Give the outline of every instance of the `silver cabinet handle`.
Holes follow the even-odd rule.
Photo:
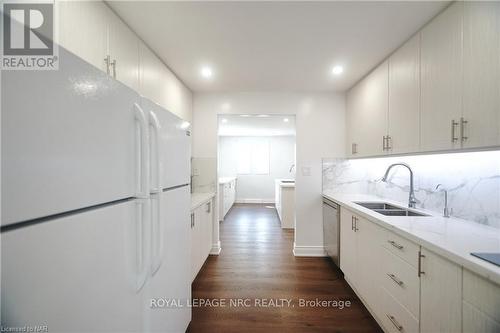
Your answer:
[[[104,59],[104,61],[106,65],[106,72],[109,76],[110,72],[110,67],[109,69],[111,62],[110,55],[107,55]]]
[[[357,145],[356,143],[352,143],[351,150],[352,154],[357,154],[358,150],[357,152]]]
[[[209,213],[211,212],[211,202],[209,202],[206,204],[207,206],[206,212]]]
[[[383,136],[383,151],[385,151],[387,149],[386,140],[387,137],[385,136]]]
[[[403,286],[404,282],[397,278],[394,274],[388,273],[387,272],[387,276],[393,280],[394,282],[400,286]]]
[[[400,250],[401,250],[405,247],[399,244],[394,241],[390,240],[388,240],[388,243],[395,247],[396,248]]]
[[[111,64],[113,71],[113,78],[117,79],[116,78],[116,59],[112,61]]]
[[[460,122],[460,131],[461,141],[463,142],[467,140],[468,138],[469,137],[465,135],[465,128],[468,123],[468,121],[463,118],[465,117],[461,117]]]
[[[358,218],[356,217],[354,217],[354,230],[356,233],[359,229],[357,227]]]
[[[387,317],[396,328],[398,331],[402,331],[403,330],[403,326],[398,323],[395,318],[395,317],[389,314],[386,314]]]
[[[418,267],[417,276],[420,277],[422,276],[420,275],[425,275],[425,273],[426,272],[422,271],[422,258],[425,258],[425,255],[422,254],[420,250],[418,253]]]
[[[392,137],[389,135],[387,135],[386,140],[386,148],[387,150],[391,150],[392,148]]]
[[[452,143],[458,141],[458,137],[455,136],[455,127],[459,125],[459,123],[453,119],[451,121],[451,139]]]
[[[351,216],[351,230],[354,230],[354,216]]]
[[[191,213],[191,228],[193,228],[195,224],[194,219],[195,221],[194,217],[194,213]]]

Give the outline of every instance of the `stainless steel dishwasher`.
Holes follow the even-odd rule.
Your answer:
[[[340,268],[339,261],[340,263],[340,206],[334,202],[326,198],[323,198],[323,232],[324,248],[327,254],[333,261]]]

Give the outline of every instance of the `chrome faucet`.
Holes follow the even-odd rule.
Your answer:
[[[443,192],[444,192],[445,204],[445,206],[443,212],[443,217],[448,218],[451,216],[453,209],[450,209],[448,206],[448,191],[444,188],[440,190]],[[438,184],[436,187],[436,191],[437,190],[441,187],[442,187],[442,184]]]
[[[408,207],[411,208],[415,208],[416,206],[417,201],[415,197],[414,190],[414,183],[413,172],[409,165],[405,163],[394,163],[388,167],[382,179],[383,182],[387,182],[388,175],[393,166],[402,166],[406,167],[409,171],[410,175],[410,185],[409,200]]]

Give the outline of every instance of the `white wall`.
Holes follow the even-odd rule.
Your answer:
[[[269,174],[265,175],[249,175],[237,174],[238,141],[243,137],[221,136],[219,139],[219,176],[224,177],[232,176],[237,177],[236,202],[274,202],[275,179],[290,178],[295,178],[295,171],[289,172],[290,166],[295,163],[295,136],[248,137],[244,138],[250,142],[260,140],[266,140],[269,144],[269,151],[270,155],[269,166]]]
[[[242,93],[194,93],[193,122],[193,157],[217,157],[217,114],[292,114],[296,116],[296,156],[297,164],[296,187],[296,219],[295,242],[294,250],[297,255],[323,255],[322,226],[322,157],[331,156],[345,156],[345,98],[344,94],[326,93],[312,93],[247,92]]]

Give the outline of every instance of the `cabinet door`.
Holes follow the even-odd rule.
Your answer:
[[[341,207],[340,228],[340,267],[343,272],[345,276],[353,285],[357,286],[356,265],[357,265],[356,234],[353,228],[353,214],[349,211]]]
[[[420,34],[416,34],[391,56],[389,60],[389,94],[388,129],[390,153],[398,154],[402,153],[415,152],[419,150],[420,124],[420,61],[419,57],[420,39]]]
[[[139,93],[160,105],[163,106],[161,102],[163,98],[163,89],[162,74],[164,69],[163,64],[156,56],[143,42],[139,41]]]
[[[421,32],[421,136],[421,150],[425,151],[442,150],[460,148],[459,131],[459,126],[455,124],[454,129],[456,140],[452,140],[452,120],[459,122],[462,112],[461,94],[462,90],[462,26],[463,2],[455,2],[426,26]]]
[[[358,290],[364,300],[374,309],[380,298],[380,289],[381,281],[378,274],[374,273],[380,271],[381,249],[381,229],[374,223],[360,217],[356,217],[355,225],[357,241],[356,240],[357,248],[356,254],[357,256],[357,263],[356,263]]]
[[[198,248],[199,244],[198,235],[195,222],[196,214],[195,215],[196,210],[192,211],[191,212],[190,230],[191,238],[191,268],[192,280],[194,280],[198,272],[198,259],[197,261],[198,253]]]
[[[206,257],[210,253],[212,245],[213,223],[213,202],[209,201],[206,206],[206,233],[204,237],[204,241],[206,245],[206,247],[205,251]]]
[[[106,72],[105,58],[108,53],[108,22],[111,12],[109,8],[101,1],[57,1],[56,4],[59,14],[59,41],[60,45],[101,70]]]
[[[357,157],[359,153],[358,150],[360,142],[360,127],[358,126],[359,120],[361,117],[360,113],[361,95],[361,86],[359,83],[356,85],[347,92],[347,98],[346,102],[347,112],[346,118],[347,144],[346,151],[348,157]]]
[[[444,333],[448,332],[452,333],[461,331],[462,291],[462,271],[461,267],[423,248],[421,252],[424,257],[421,258],[421,289],[421,304],[420,302],[421,319],[420,323],[422,332],[440,332]]]
[[[463,115],[466,122],[464,129],[464,148],[494,146],[500,144],[500,9],[500,2],[468,2],[464,3],[464,22],[463,27],[464,59],[463,70],[464,68]]]
[[[111,60],[115,62],[113,66],[111,66],[111,73],[116,79],[137,91],[139,88],[139,40],[134,33],[116,14],[112,13],[109,20],[109,52],[111,56]]]
[[[352,120],[353,124],[357,129],[356,130],[358,143],[356,156],[368,156],[381,155],[386,153],[383,147],[383,139],[387,132],[388,98],[388,62],[385,61],[359,83],[359,93],[356,98],[360,98],[355,104],[356,110]]]

